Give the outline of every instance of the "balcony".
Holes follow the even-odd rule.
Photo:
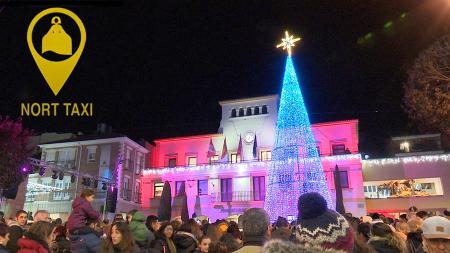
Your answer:
[[[237,202],[258,201],[264,201],[265,197],[265,192],[259,193],[260,192],[246,191],[232,191],[234,192],[220,193],[222,192],[216,193],[212,193],[210,196],[210,200],[212,203],[221,202]]]
[[[70,160],[64,161],[65,160],[61,161],[57,161],[56,164],[57,166],[65,168],[69,170],[69,169],[73,169],[75,166],[75,160]]]

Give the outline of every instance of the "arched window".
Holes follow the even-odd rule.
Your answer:
[[[267,108],[267,106],[265,105],[263,106],[262,107],[262,114],[267,114],[268,113]]]
[[[246,110],[246,116],[251,116],[252,114],[252,108],[250,107],[249,106]]]
[[[254,108],[254,115],[259,115],[260,114],[260,110],[259,106],[258,106]]]
[[[239,110],[239,117],[245,116],[244,115],[244,110],[245,109],[241,108]]]
[[[232,109],[231,116],[233,118],[237,116],[236,109]]]

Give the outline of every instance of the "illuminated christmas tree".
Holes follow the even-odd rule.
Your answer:
[[[268,213],[272,221],[276,220],[278,216],[286,217],[291,216],[297,217],[297,202],[300,195],[307,192],[319,192],[327,201],[328,207],[334,209],[326,180],[318,153],[315,140],[312,131],[308,115],[295,71],[291,56],[291,48],[298,39],[295,39],[286,32],[286,36],[278,47],[283,47],[288,53],[282,87],[275,137],[275,141],[272,152],[272,163],[268,172],[268,183],[264,208]]]

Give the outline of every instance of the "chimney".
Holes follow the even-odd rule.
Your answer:
[[[112,132],[112,127],[108,125],[105,123],[100,123],[98,124],[97,125],[97,129],[96,133],[101,135],[106,134],[111,134]]]

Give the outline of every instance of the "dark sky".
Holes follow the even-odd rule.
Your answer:
[[[219,100],[274,94],[279,92],[286,54],[274,46],[280,41],[285,29],[302,37],[301,43],[294,50],[294,60],[305,100],[312,122],[356,118],[360,119],[360,149],[374,155],[382,150],[384,138],[393,135],[415,133],[415,129],[401,109],[402,85],[407,76],[406,72],[418,53],[448,29],[450,13],[450,2],[445,0],[424,1],[420,0],[315,0],[273,1],[253,0],[187,1],[130,0],[109,6],[100,4],[77,6],[61,5],[76,13],[83,21],[87,31],[87,41],[84,52],[73,73],[57,97],[53,95],[36,66],[26,45],[26,30],[33,16],[48,6],[30,6],[18,4],[10,0],[0,13],[0,115],[20,116],[20,102],[94,102],[94,118],[68,118],[62,117],[24,118],[25,125],[37,131],[74,131],[93,132],[98,122],[107,122],[118,132],[151,140],[156,138],[217,132],[220,119]],[[372,38],[362,39],[367,33],[372,33]],[[384,24],[393,21],[392,26]]]

